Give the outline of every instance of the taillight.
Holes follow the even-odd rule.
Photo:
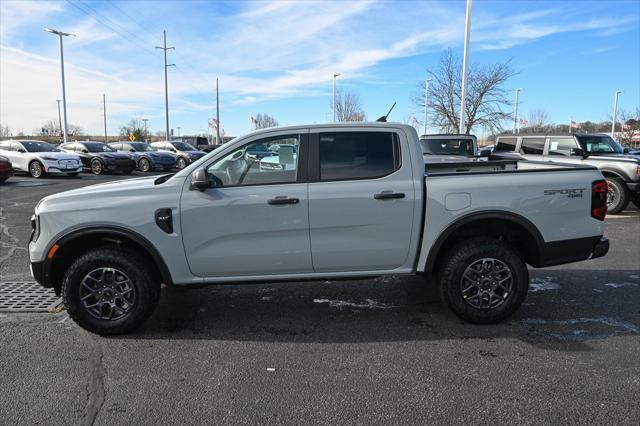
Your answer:
[[[608,185],[605,179],[592,182],[591,216],[594,218],[599,220],[604,221],[607,211],[607,201]]]

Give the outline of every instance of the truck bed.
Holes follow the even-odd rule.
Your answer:
[[[467,175],[493,173],[543,172],[581,170],[592,170],[596,167],[571,164],[564,164],[536,161],[526,161],[511,159],[488,160],[479,158],[463,158],[455,161],[449,161],[444,159],[441,161],[431,161],[425,164],[425,175],[432,176]]]

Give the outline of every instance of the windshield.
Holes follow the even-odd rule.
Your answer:
[[[421,139],[420,143],[424,154],[437,155],[451,155],[470,156],[474,154],[473,147],[473,141],[470,139],[457,139],[448,138],[444,139]]]
[[[85,143],[83,144],[89,152],[95,152],[93,153],[102,152],[115,152],[117,151],[108,145],[101,143]]]
[[[157,150],[153,147],[145,143],[132,143],[130,144],[134,149],[136,151],[155,151]]]
[[[44,142],[21,142],[26,151],[31,152],[58,152],[59,150],[54,146],[48,143]]]
[[[623,150],[620,145],[609,136],[605,135],[577,135],[578,139],[583,149],[590,154],[622,154]]]
[[[189,144],[182,142],[171,142],[171,143],[177,150],[184,151],[196,151],[196,149],[192,146]]]

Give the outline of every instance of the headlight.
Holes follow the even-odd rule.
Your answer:
[[[636,169],[636,176],[639,177],[640,177],[640,165],[638,165]]]
[[[40,220],[39,216],[34,214],[31,218],[32,234],[31,241],[35,241],[38,239],[40,231]]]

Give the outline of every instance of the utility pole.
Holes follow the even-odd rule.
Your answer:
[[[613,138],[614,136],[617,113],[618,99],[619,95],[623,92],[619,90],[615,92],[614,103],[613,118],[612,122],[611,135],[609,135]]]
[[[216,78],[216,145],[220,144],[220,124],[219,105],[219,93],[218,78]]]
[[[147,129],[147,123],[149,119],[145,118],[141,120],[144,122],[144,130],[145,142],[147,142],[147,134],[148,136]]]
[[[61,100],[57,99],[59,100],[56,100],[58,109],[59,121],[59,127],[61,133],[62,131],[62,122],[61,115],[60,104]]]
[[[107,125],[106,106],[106,101],[105,94],[103,94],[103,109],[104,123],[104,127],[105,143],[108,143],[107,129]]]
[[[333,118],[333,122],[336,122],[336,78],[342,74],[338,73],[334,73],[333,76],[333,87],[332,106]]]
[[[180,134],[180,131],[181,127],[179,126],[177,126],[177,135],[179,138]]]
[[[171,140],[171,136],[169,132],[170,131],[169,126],[168,94],[167,68],[170,66],[175,66],[175,64],[167,64],[167,50],[174,49],[176,47],[167,47],[166,36],[166,30],[163,30],[164,42],[162,47],[156,46],[155,48],[163,50],[164,56],[164,70],[165,92],[165,106],[166,138],[167,141]]]
[[[64,65],[63,42],[63,36],[71,36],[76,37],[75,34],[61,32],[61,31],[49,28],[44,28],[45,31],[58,35],[59,37],[60,53],[61,69],[63,104],[64,117],[63,138],[63,142],[66,143],[67,141],[68,128],[67,125],[67,116],[66,95],[65,82]]]
[[[427,78],[425,82],[425,96],[424,117],[424,133],[426,136],[428,125],[427,126],[428,119],[428,102],[429,84],[431,80],[431,78]]]
[[[514,119],[513,126],[513,134],[516,134],[518,129],[517,124],[518,116],[518,112],[519,94],[522,89],[520,88],[516,88],[515,101]]]
[[[467,78],[468,59],[468,55],[470,36],[471,10],[472,0],[467,0],[466,7],[465,32],[465,36],[463,60],[462,81],[460,114],[459,133],[464,135],[466,132],[466,112],[465,108],[466,100]]]

